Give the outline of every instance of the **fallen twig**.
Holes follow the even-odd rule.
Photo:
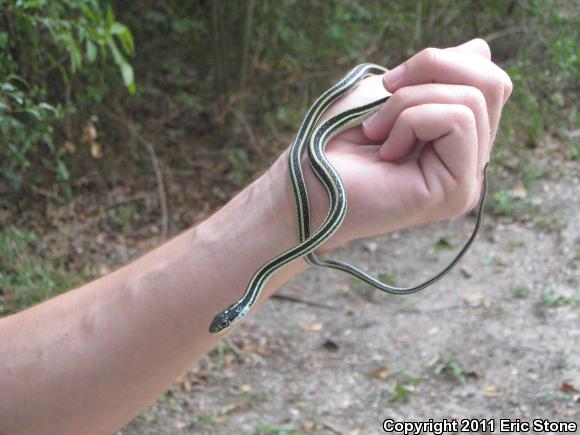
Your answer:
[[[160,237],[161,241],[165,241],[167,237],[169,220],[165,186],[162,172],[160,166],[153,144],[143,138],[136,127],[130,120],[123,116],[118,115],[114,112],[110,112],[111,116],[121,121],[123,125],[125,125],[129,131],[129,134],[146,148],[151,160],[156,177],[161,211],[161,226]]]
[[[311,306],[324,309],[331,310],[338,310],[335,307],[306,300],[293,296],[289,295],[279,294],[275,294],[271,296],[273,298],[290,302],[300,303]]]
[[[159,161],[156,155],[153,145],[149,142],[141,138],[141,140],[148,152],[153,165],[157,181],[158,191],[159,197],[162,216],[161,217],[161,236],[160,234],[161,241],[165,241],[167,237],[168,227],[168,214],[166,196],[164,182],[162,173],[160,168]]]

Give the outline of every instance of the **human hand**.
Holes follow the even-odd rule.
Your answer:
[[[327,145],[326,154],[341,176],[346,189],[348,200],[348,211],[342,228],[317,252],[321,253],[353,239],[387,233],[403,228],[454,217],[470,210],[477,204],[482,184],[483,168],[489,159],[492,144],[496,134],[502,109],[512,90],[512,84],[507,74],[491,61],[490,49],[484,40],[475,39],[457,47],[442,49],[427,48],[382,77],[372,77],[365,80],[353,91],[332,107],[328,115],[375,100],[391,92],[392,96],[376,114],[364,122],[362,126],[351,129],[337,136]],[[313,230],[320,225],[328,209],[328,200],[324,188],[305,164],[305,176],[311,199]]]

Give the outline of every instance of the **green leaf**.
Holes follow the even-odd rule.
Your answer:
[[[109,29],[111,34],[116,35],[120,35],[125,33],[128,32],[128,28],[124,25],[118,22],[114,22]]]
[[[132,66],[128,63],[123,61],[120,65],[122,75],[125,86],[129,87],[130,85],[134,83],[134,74]]]
[[[86,53],[88,60],[92,63],[96,60],[97,56],[97,49],[95,45],[91,40],[87,39],[86,44]]]
[[[57,160],[57,173],[60,179],[64,181],[68,181],[70,177],[70,174],[66,166],[62,160]]]
[[[436,250],[445,250],[452,249],[453,247],[453,245],[448,239],[444,238],[440,238],[435,244],[434,246]]]
[[[106,17],[106,21],[109,26],[112,26],[115,21],[114,14],[112,9],[110,5],[109,5],[107,9]]]
[[[134,41],[131,33],[127,28],[126,31],[117,36],[120,38],[124,51],[128,54],[133,54],[134,52]]]
[[[37,119],[37,120],[41,120],[41,115],[39,111],[35,109],[27,109],[26,112],[27,113],[31,115]]]

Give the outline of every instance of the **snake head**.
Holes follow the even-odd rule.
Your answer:
[[[227,329],[236,322],[245,314],[246,311],[235,305],[232,305],[225,310],[217,314],[212,321],[210,325],[209,332],[212,333],[219,333]]]
[[[212,321],[210,325],[209,332],[212,333],[218,333],[228,328],[232,322],[229,316],[228,310],[226,310],[217,314]]]

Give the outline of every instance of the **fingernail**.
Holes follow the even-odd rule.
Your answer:
[[[377,118],[378,112],[375,112],[366,119],[364,120],[362,124],[363,128],[363,132],[368,135],[368,130],[373,128],[375,121]]]
[[[384,82],[386,86],[389,90],[393,89],[401,79],[406,69],[406,64],[402,64],[384,74]]]

